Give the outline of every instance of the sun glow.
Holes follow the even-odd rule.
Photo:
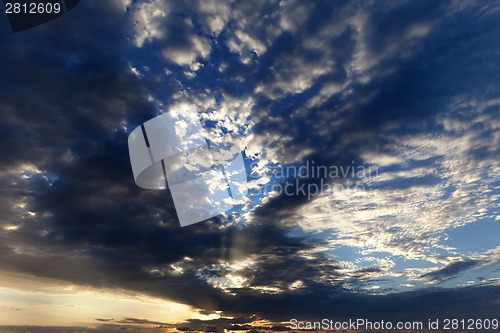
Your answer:
[[[35,278],[24,275],[0,272],[0,303],[0,310],[4,315],[2,319],[2,325],[81,325],[88,326],[106,322],[119,324],[125,318],[138,318],[153,322],[181,323],[189,319],[200,319],[199,310],[191,306],[145,295],[117,290],[93,289],[55,280]],[[221,317],[217,314],[205,316],[211,319]]]

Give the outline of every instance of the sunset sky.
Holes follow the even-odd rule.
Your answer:
[[[491,1],[442,1],[420,0],[390,1],[182,1],[82,0],[70,11],[52,21],[14,33],[4,12],[0,19],[0,332],[108,332],[120,327],[157,331],[156,326],[204,328],[252,324],[259,326],[285,325],[292,318],[305,320],[369,318],[375,320],[427,320],[431,318],[500,318],[500,3]],[[248,196],[230,211],[194,225],[180,227],[170,190],[144,190],[135,184],[129,157],[128,135],[140,125],[162,113],[195,110],[211,142],[236,146],[244,153]],[[311,192],[325,185],[332,191]],[[329,170],[329,174],[311,174],[315,170]]]

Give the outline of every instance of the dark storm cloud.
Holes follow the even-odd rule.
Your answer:
[[[429,318],[444,318],[451,315],[461,317],[495,315],[499,307],[495,303],[500,293],[497,287],[473,287],[454,289],[432,289],[385,295],[374,296],[337,290],[322,285],[303,293],[278,295],[239,295],[239,301],[232,310],[226,313],[237,313],[240,309],[248,313],[250,311],[264,318],[287,321],[293,318],[308,320],[334,317],[347,319],[360,317],[376,319],[391,317],[390,320],[425,320]]]
[[[132,225],[140,225],[140,219],[154,214],[146,207],[139,207],[135,204],[141,194],[131,179],[127,148],[127,135],[121,128],[127,124],[134,126],[154,116],[156,109],[145,97],[152,91],[150,79],[139,80],[130,70],[127,55],[131,50],[127,38],[131,34],[126,17],[116,2],[87,2],[59,19],[25,32],[13,34],[6,29],[1,30],[2,49],[6,50],[0,56],[1,94],[2,153],[0,157],[2,168],[3,223],[21,227],[15,232],[1,235],[2,248],[11,249],[10,244],[23,248],[23,254],[10,256],[11,250],[2,251],[2,268],[93,285],[107,279],[96,265],[98,253],[92,253],[93,246],[126,247],[128,240],[137,232]],[[22,178],[23,165],[35,165],[38,170],[28,179]],[[145,193],[154,200],[168,202],[168,197],[158,198],[158,193]],[[17,201],[26,201],[26,207],[16,210]],[[28,210],[36,212],[36,217],[25,218]],[[168,224],[174,211],[165,214]],[[108,258],[103,256],[102,266]]]
[[[447,265],[444,268],[424,274],[420,277],[435,282],[439,282],[450,279],[455,277],[461,273],[478,265],[481,262],[471,260],[464,261],[454,262]]]
[[[326,315],[375,317],[403,309],[408,316],[425,315],[446,309],[449,313],[460,314],[472,309],[480,314],[498,313],[498,287],[434,290],[383,296],[362,295],[343,289],[339,264],[320,255],[306,258],[300,253],[322,243],[288,236],[289,229],[281,225],[280,220],[293,214],[294,209],[306,201],[301,197],[272,199],[257,212],[259,217],[255,224],[241,230],[233,226],[220,231],[218,219],[179,229],[169,193],[143,190],[134,185],[128,158],[127,132],[155,115],[157,106],[148,100],[147,95],[171,97],[180,83],[133,75],[127,58],[137,56],[130,43],[133,33],[123,9],[115,2],[83,1],[74,10],[57,20],[26,32],[13,35],[6,29],[1,30],[0,68],[1,186],[3,224],[18,224],[20,228],[0,235],[0,264],[2,269],[64,280],[93,287],[123,288],[191,304],[207,311],[220,310],[248,321],[253,314],[272,319],[289,319],[291,315],[312,318]],[[238,96],[249,94],[259,83],[273,90],[257,97],[257,109],[261,111],[255,131],[291,137],[291,141],[283,144],[278,140],[274,143],[284,160],[294,160],[300,151],[313,150],[307,157],[322,165],[348,165],[353,160],[361,164],[360,154],[368,149],[383,148],[385,143],[378,135],[390,125],[390,135],[432,129],[427,120],[438,112],[442,100],[467,87],[468,94],[478,92],[483,85],[496,83],[498,70],[486,73],[479,65],[469,64],[471,49],[491,47],[498,34],[497,18],[489,18],[480,24],[475,22],[478,12],[448,17],[404,57],[392,56],[367,72],[374,78],[365,83],[355,82],[356,96],[328,95],[324,104],[311,107],[306,118],[290,118],[289,114],[318,94],[327,83],[341,83],[349,76],[348,65],[354,57],[356,32],[350,25],[338,36],[324,39],[325,46],[315,50],[300,45],[302,41],[319,33],[320,29],[357,8],[341,3],[319,2],[298,32],[284,32],[254,64],[242,65],[231,54],[226,75],[245,76],[245,84],[238,86],[208,65],[200,73],[194,90],[217,84],[221,92]],[[369,40],[368,51],[374,55],[383,54],[407,24],[442,18],[445,4],[407,2],[395,12],[376,7],[376,15],[368,19]],[[159,55],[158,45],[166,48],[169,61],[176,58],[171,54],[190,56],[196,29],[183,19],[196,7],[174,10],[175,19],[164,24],[177,26],[174,38],[141,50]],[[221,262],[240,261],[253,256],[256,264],[240,273],[250,281],[248,287],[229,289],[236,297],[210,285],[205,277],[221,277],[227,272],[217,266]],[[315,81],[306,89],[296,94],[287,84],[300,80],[297,76],[307,72],[300,64],[320,64],[330,59],[336,71],[305,79]],[[453,265],[429,276],[441,280],[468,267]],[[41,173],[24,178],[19,173],[25,164],[35,164]],[[218,43],[212,50],[215,64],[229,51]],[[170,264],[184,264],[182,275],[175,275]],[[291,291],[288,287],[300,279],[306,288]],[[20,210],[13,208],[22,197],[28,205]],[[359,282],[375,269],[358,271]],[[264,287],[277,288],[282,294],[266,293]],[[223,32],[217,42],[223,43],[231,34]],[[497,70],[492,53],[486,60]],[[450,87],[447,82],[456,78],[462,81]],[[277,6],[263,6],[272,14]],[[343,121],[332,129],[338,116]],[[335,50],[325,58],[321,52]],[[469,42],[472,35],[481,37]],[[199,49],[195,55],[204,57]]]

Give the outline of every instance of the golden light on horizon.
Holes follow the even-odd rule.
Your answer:
[[[0,272],[0,309],[3,314],[2,319],[2,325],[79,326],[89,326],[102,324],[106,322],[119,324],[124,318],[136,318],[153,322],[179,324],[189,319],[215,319],[221,317],[217,313],[205,315],[192,306],[150,296],[121,290],[99,289],[84,287],[57,280],[36,278],[26,275]]]

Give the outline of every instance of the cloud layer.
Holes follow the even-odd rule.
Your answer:
[[[258,318],[285,320],[292,315],[314,318],[334,314],[339,317],[381,317],[397,309],[400,316],[416,317],[498,313],[498,276],[500,249],[497,241],[478,251],[481,240],[474,230],[485,222],[497,229],[499,194],[499,75],[499,6],[489,3],[407,1],[388,3],[270,1],[242,2],[229,1],[137,2],[112,0],[105,3],[83,1],[72,12],[50,23],[17,35],[1,28],[0,78],[1,169],[0,267],[1,271],[59,280],[91,288],[128,290],[189,305],[203,311],[250,321]],[[181,110],[188,105],[197,105],[213,144],[229,144],[246,149],[251,195],[240,209],[188,228],[179,228],[170,192],[141,190],[134,184],[128,157],[127,136],[136,126],[168,110]],[[378,172],[364,177],[359,175],[295,177],[276,176],[276,167],[299,167],[314,162],[316,167],[371,167]],[[333,193],[304,195],[297,189],[322,184],[334,186]],[[473,230],[465,243],[450,245],[455,231],[470,225]],[[274,186],[287,184],[294,195],[273,191]],[[1,18],[0,27],[7,27],[6,18]]]

